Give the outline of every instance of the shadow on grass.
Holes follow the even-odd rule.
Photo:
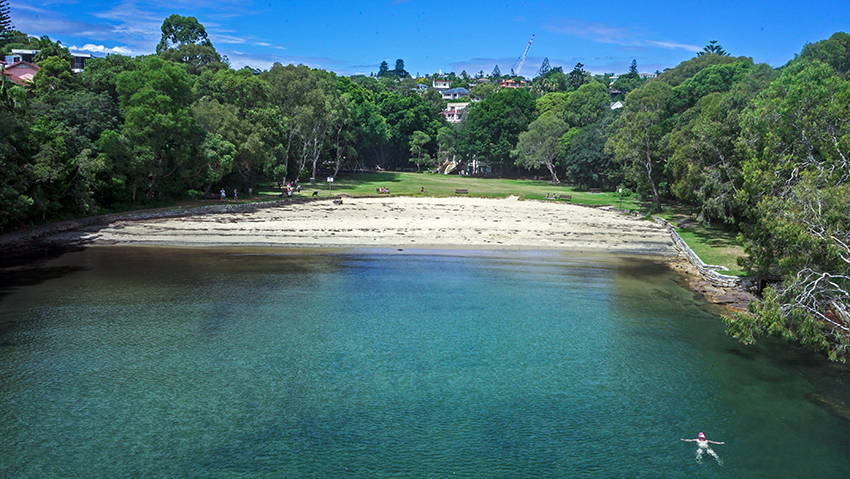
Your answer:
[[[707,227],[703,226],[697,226],[695,227],[685,227],[686,231],[693,235],[697,240],[713,248],[732,247],[738,247],[739,245],[736,239],[737,234],[735,232],[712,226]]]

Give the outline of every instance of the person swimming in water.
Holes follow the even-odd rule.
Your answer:
[[[722,461],[720,458],[710,446],[710,444],[714,444],[721,445],[726,443],[724,442],[709,441],[703,432],[699,432],[697,439],[681,439],[682,441],[689,442],[697,442],[696,461],[701,463],[703,454],[707,453],[717,460],[717,463],[722,465]]]

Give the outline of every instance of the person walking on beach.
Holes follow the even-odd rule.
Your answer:
[[[724,442],[709,441],[703,432],[699,432],[697,439],[681,439],[682,441],[689,442],[697,442],[696,458],[697,462],[701,463],[703,454],[707,453],[713,457],[717,462],[718,464],[722,465],[722,461],[720,458],[710,446],[710,444],[722,445]]]
[[[226,192],[224,188],[222,187],[220,191],[220,201],[222,201],[223,202],[226,196]]]

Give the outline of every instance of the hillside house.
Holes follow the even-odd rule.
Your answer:
[[[19,62],[26,62],[32,65],[35,65],[34,57],[38,54],[40,50],[12,49],[9,55],[5,55],[5,63],[8,65],[12,65]],[[71,52],[71,71],[78,74],[84,70],[86,61],[92,58],[91,54]]]
[[[446,90],[441,92],[443,99],[448,100],[452,100],[461,98],[465,97],[469,95],[469,90],[465,88],[459,87],[461,88],[457,88]]]
[[[40,68],[36,65],[26,61],[20,61],[4,67],[2,75],[18,85],[26,85],[31,84],[35,75]]]
[[[460,123],[465,119],[469,102],[455,102],[453,103],[448,103],[446,109],[442,113],[446,118],[449,123]]]
[[[507,79],[499,82],[499,87],[504,88],[511,88],[515,89],[520,88],[525,88],[528,86],[526,81],[522,81],[518,83],[512,79]]]
[[[433,81],[433,88],[434,88],[438,90],[449,90],[452,82],[448,80],[439,79]]]

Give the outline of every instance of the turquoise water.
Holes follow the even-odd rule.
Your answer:
[[[296,251],[231,251],[108,247],[73,252],[4,272],[7,283],[22,284],[0,298],[0,477],[378,477],[382,478],[467,477],[850,477],[850,423],[822,405],[844,402],[850,382],[847,368],[769,341],[749,348],[726,337],[716,312],[678,284],[680,279],[653,261],[540,253],[361,251],[348,254],[308,254]],[[695,460],[695,445],[679,441],[701,432],[726,444],[713,447],[723,462]]]

